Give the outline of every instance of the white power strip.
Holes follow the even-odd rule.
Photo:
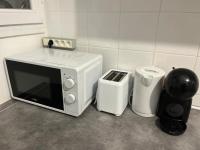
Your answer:
[[[74,39],[68,39],[58,38],[44,37],[42,40],[43,45],[44,47],[48,47],[62,49],[74,50],[76,47],[76,40]],[[49,45],[49,42],[51,42],[51,45]]]

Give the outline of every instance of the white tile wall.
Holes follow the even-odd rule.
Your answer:
[[[196,75],[197,73],[199,80],[200,78],[200,57],[197,57],[196,65],[195,66],[195,70],[194,68]],[[199,89],[197,94],[199,94],[200,96],[200,89]],[[200,102],[199,101],[199,103],[200,103]]]
[[[158,12],[160,10],[160,6],[161,0],[122,0],[121,3],[121,10],[124,12],[128,12],[132,11],[130,12],[136,11],[140,12],[143,11],[147,11]]]
[[[200,65],[198,56],[200,56],[199,48],[200,46],[200,0],[55,0],[47,0],[47,17],[49,36],[72,37],[78,39],[78,50],[82,51],[86,51],[103,54],[104,58],[104,72],[110,68],[117,68],[134,71],[137,66],[155,65],[162,68],[167,72],[169,72],[173,66],[178,67],[185,67],[196,71],[200,78]],[[200,106],[200,103],[196,102],[195,103]]]
[[[103,63],[104,61],[103,68],[103,72],[105,72],[109,70],[110,69],[117,69],[117,66],[118,62],[117,64],[118,59],[117,61],[118,55],[118,51],[117,49],[105,48],[94,47],[90,47],[89,50],[89,52],[93,53],[102,54],[103,58]]]
[[[120,50],[119,53],[119,69],[123,69],[134,72],[134,69],[135,71],[136,67],[143,66],[147,66],[152,64],[153,58],[153,52],[142,52],[138,51],[124,50]]]
[[[158,67],[162,68],[162,69],[166,70],[167,73],[168,71],[172,70],[172,67],[179,68],[187,68],[192,69],[194,66],[196,61],[196,57],[194,56],[180,55],[172,54],[160,53],[156,53],[154,61],[154,64]]]
[[[163,0],[162,11],[167,11],[182,12],[200,12],[200,1],[198,0]]]
[[[89,45],[92,46],[106,47],[113,48],[117,48],[118,46],[118,42],[117,38],[118,38],[119,15],[116,13],[89,13],[88,16],[88,37]]]
[[[49,12],[49,14],[48,12],[46,16],[47,22],[46,20],[47,24],[47,28],[49,35],[53,36],[54,37],[60,37],[61,35],[61,29],[60,31],[61,27],[61,20],[60,16],[61,17],[60,13],[56,12]]]
[[[120,10],[120,0],[88,0],[88,11],[91,12],[119,12]]]
[[[121,14],[120,29],[120,42],[119,40],[120,47],[118,48],[123,49],[139,50],[144,51],[154,51],[155,47],[156,29],[157,22],[158,18],[158,13],[123,13]]]
[[[58,4],[59,2],[60,4],[60,10],[62,11],[77,12],[86,12],[87,8],[87,0],[59,0],[61,1],[57,0],[56,0]]]
[[[54,0],[47,0],[45,1],[48,7],[46,7],[46,8],[48,12],[55,11],[60,11],[60,1]]]
[[[62,29],[61,32],[61,37],[64,37],[73,38],[77,39],[77,43],[81,45],[87,45],[87,17],[86,13],[81,13],[67,12],[63,12],[61,13],[60,14],[61,20],[60,29]]]
[[[181,54],[190,55],[197,55],[199,46],[200,34],[200,30],[198,30],[200,26],[200,14],[184,13],[161,13],[159,21],[158,34],[157,47],[157,51],[158,51]]]
[[[78,46],[76,49],[77,51],[84,52],[88,52],[88,46]]]
[[[199,109],[200,109],[199,105],[200,107],[200,95],[198,94],[194,96],[192,103],[192,105],[198,108]]]

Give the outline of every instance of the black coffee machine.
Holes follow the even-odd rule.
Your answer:
[[[190,113],[192,102],[192,98],[195,94],[197,91],[199,86],[199,82],[197,77],[193,71],[187,69],[181,68],[177,69],[173,68],[173,69],[168,75],[165,79],[164,84],[164,88],[162,92],[161,93],[157,109],[157,114],[160,128],[165,132],[172,135],[178,135],[183,134],[187,127],[187,125],[186,124]]]

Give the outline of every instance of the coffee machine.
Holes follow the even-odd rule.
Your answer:
[[[189,116],[191,108],[192,102],[192,98],[198,90],[199,84],[198,78],[194,72],[188,69],[182,68],[177,69],[173,68],[173,70],[169,73],[165,79],[164,84],[164,88],[162,92],[161,93],[157,109],[157,116],[159,117],[158,122],[159,120],[159,127],[165,132],[172,135],[179,135],[184,133],[187,127],[186,123],[187,123]]]

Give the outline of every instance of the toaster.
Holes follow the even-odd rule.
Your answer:
[[[126,71],[114,70],[110,70],[104,74],[98,81],[98,88],[96,97],[97,105],[97,109],[100,111],[106,112],[119,116],[122,114],[126,107],[130,98],[130,97],[132,90],[132,73]]]

